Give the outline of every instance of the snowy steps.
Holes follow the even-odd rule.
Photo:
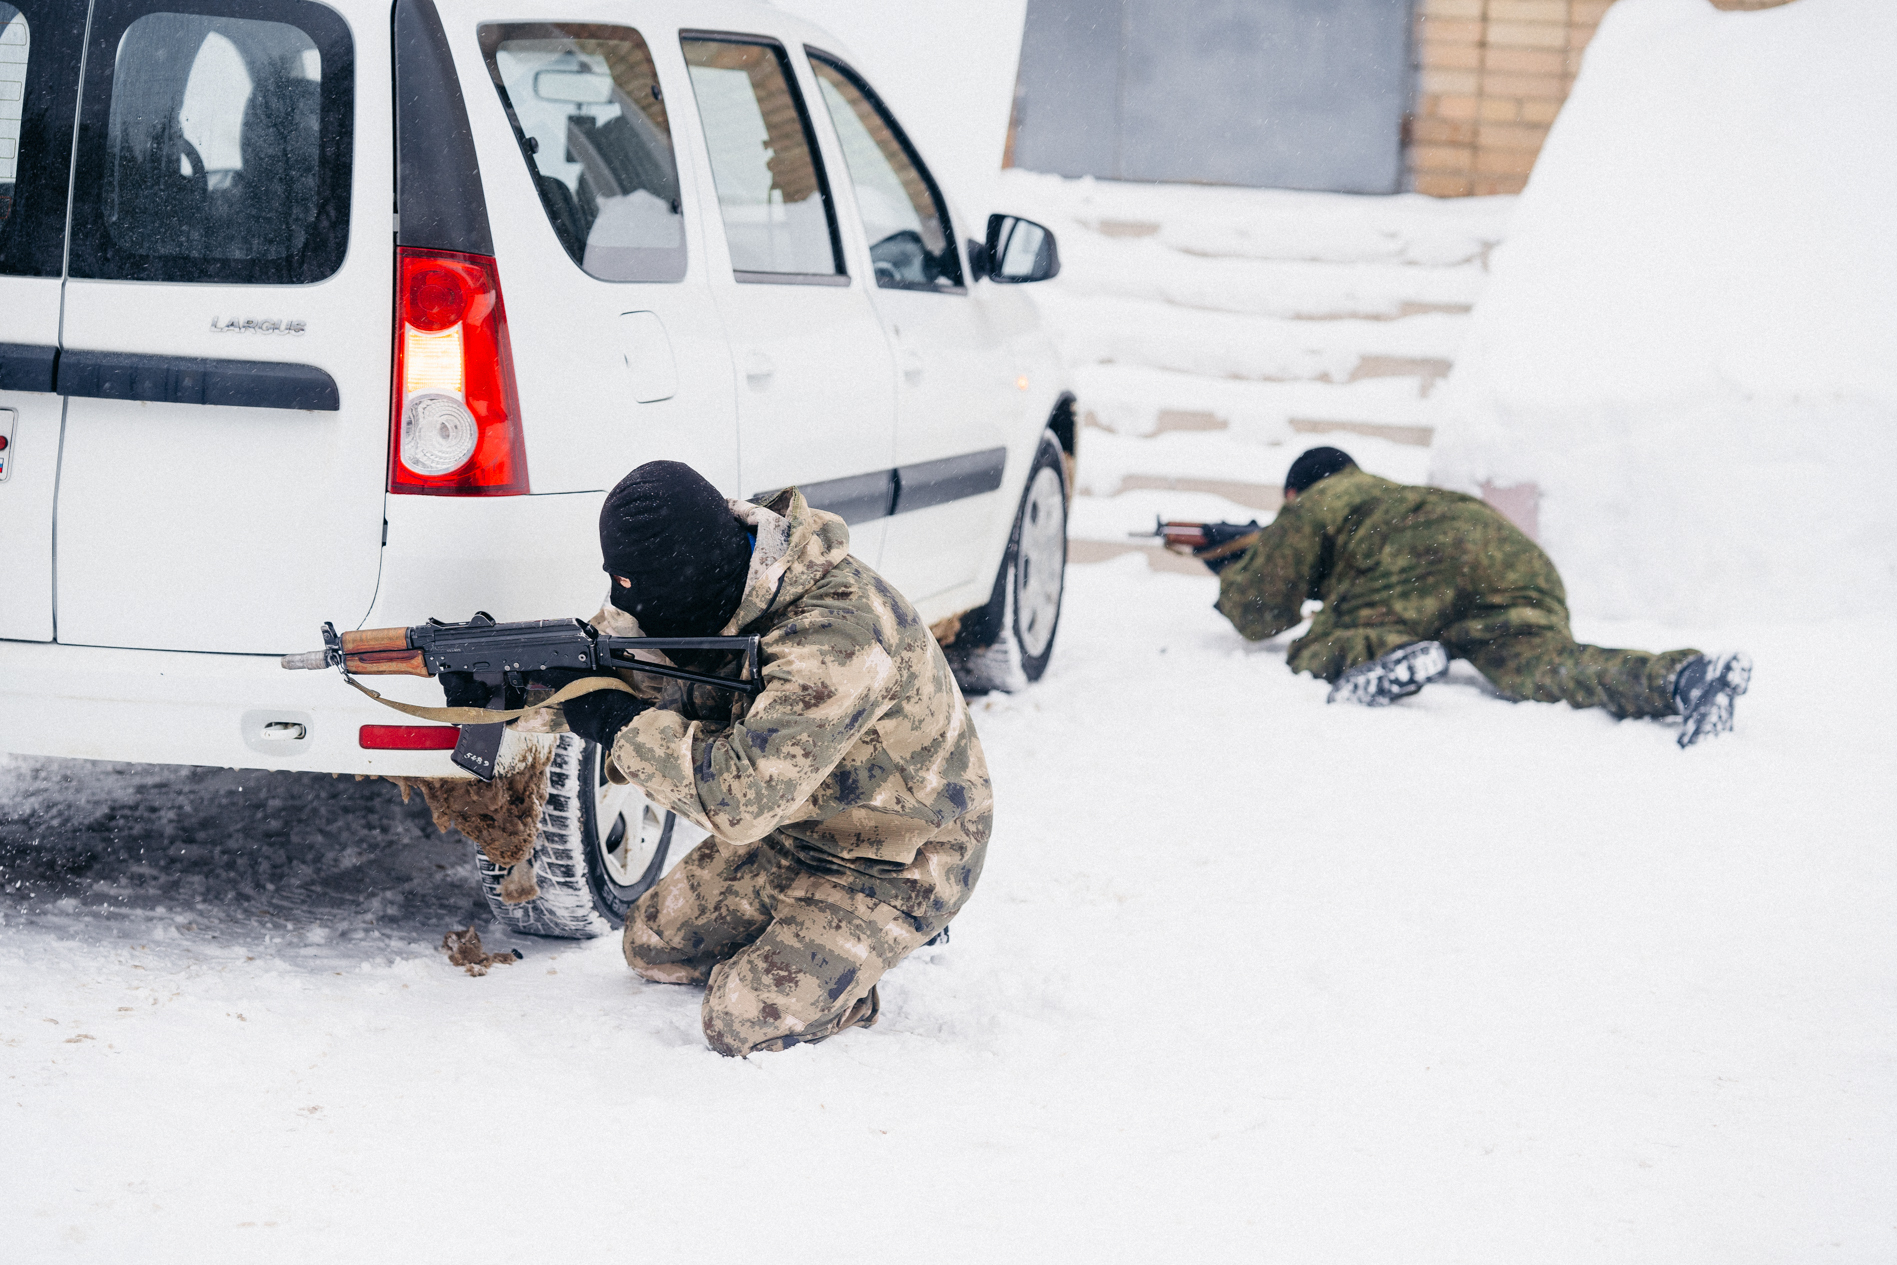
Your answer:
[[[1085,563],[1140,550],[1155,567],[1203,572],[1199,564],[1129,538],[1128,532],[1151,529],[1155,516],[1267,521],[1280,505],[1284,471],[1299,452],[1318,443],[1339,442],[1372,471],[1418,483],[1426,477],[1433,430],[1429,396],[1451,369],[1513,199],[1436,200],[1410,195],[1380,198],[1227,188],[1117,184],[1008,172],[1003,181],[1010,204],[1048,223],[1059,235],[1063,274],[1034,292],[1074,381],[1083,421],[1070,559]]]

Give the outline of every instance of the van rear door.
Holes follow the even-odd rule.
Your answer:
[[[57,387],[67,402],[57,513],[56,614],[62,643],[273,654],[307,645],[325,619],[349,627],[367,614],[377,585],[387,469],[392,297],[390,92],[366,87],[390,83],[387,0],[244,0],[95,0],[82,85],[70,248]]]
[[[72,135],[86,9],[67,0],[0,0],[0,639],[47,641],[53,639],[53,509],[58,468],[61,402],[53,391]]]

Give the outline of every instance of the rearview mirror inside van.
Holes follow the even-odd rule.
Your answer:
[[[576,104],[601,105],[610,103],[614,85],[611,76],[583,69],[579,70],[542,70],[534,76],[534,94],[544,100]]]

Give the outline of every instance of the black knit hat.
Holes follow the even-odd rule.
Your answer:
[[[1288,471],[1284,486],[1285,491],[1302,494],[1308,487],[1325,478],[1342,470],[1355,467],[1356,463],[1348,454],[1334,447],[1320,446],[1306,451],[1295,460]]]
[[[644,633],[654,636],[702,636],[718,634],[740,602],[748,573],[752,545],[746,527],[733,516],[723,495],[692,468],[680,462],[654,461],[638,467],[618,483],[605,499],[599,522],[604,570],[631,581],[630,588],[612,584],[611,603],[637,618]]]

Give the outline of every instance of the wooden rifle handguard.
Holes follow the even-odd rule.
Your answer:
[[[345,655],[352,656],[376,652],[409,650],[408,629],[404,627],[395,627],[344,632],[340,636],[341,647]]]
[[[422,650],[380,650],[357,654],[345,654],[345,667],[348,672],[361,675],[408,675],[425,677],[430,676]]]

